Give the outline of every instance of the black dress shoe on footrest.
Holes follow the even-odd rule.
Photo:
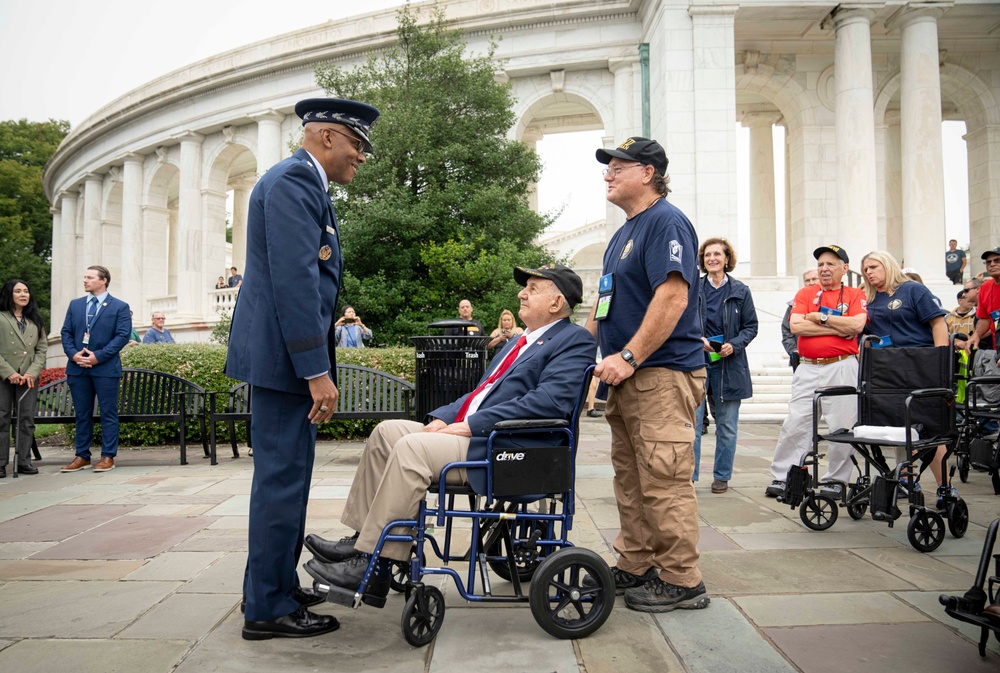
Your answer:
[[[17,474],[36,475],[40,472],[37,468],[30,464],[25,464],[23,465],[19,464],[17,468]]]
[[[320,615],[310,612],[305,607],[301,607],[292,613],[274,620],[266,621],[253,621],[245,620],[241,636],[246,640],[264,640],[274,638],[287,638],[308,637],[325,634],[337,630],[340,622],[334,617],[329,615]]]
[[[355,592],[359,589],[368,566],[368,556],[358,556],[339,563],[324,563],[314,559],[305,564],[305,569],[310,575],[321,583],[350,590]],[[390,586],[389,578],[377,578],[374,573],[369,578],[365,591],[362,596],[362,601],[374,607],[381,608],[385,605]]]
[[[295,587],[292,592],[292,596],[298,603],[301,607],[308,607],[325,602],[324,597],[311,589],[299,587]],[[244,597],[241,602],[240,608],[241,612],[245,612],[246,599]]]
[[[358,532],[352,536],[344,537],[335,542],[326,540],[317,535],[307,535],[304,539],[304,546],[318,559],[324,563],[334,563],[342,561],[358,556],[360,552],[355,549],[355,544],[358,537]]]

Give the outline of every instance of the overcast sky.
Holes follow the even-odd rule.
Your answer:
[[[148,3],[135,0],[0,0],[0,120],[27,118],[31,120],[66,119],[74,128],[104,105],[135,88],[169,72],[218,53],[293,30],[341,18],[403,5],[400,0],[371,0],[355,4],[340,0],[296,7],[257,0],[222,3],[202,0],[173,0],[163,3]],[[599,165],[581,159],[580,148],[587,148],[586,157],[600,144],[601,132],[549,135],[538,144],[545,169],[539,187],[539,204],[543,212],[566,206],[556,229],[569,230],[603,217],[605,209]],[[962,125],[945,133],[948,215],[948,235],[968,244],[964,143],[961,139]],[[749,247],[745,168],[740,168],[740,247]],[[746,133],[740,132],[740,166],[747,166]],[[784,203],[780,182],[777,203]],[[776,158],[784,157],[779,147]]]

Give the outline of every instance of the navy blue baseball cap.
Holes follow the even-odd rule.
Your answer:
[[[641,137],[629,137],[616,148],[610,150],[600,149],[596,150],[596,158],[600,163],[608,164],[613,157],[629,161],[635,161],[641,164],[652,166],[660,175],[665,176],[667,171],[668,161],[664,149],[657,141]]]
[[[348,127],[362,139],[365,152],[371,153],[373,149],[368,136],[380,116],[379,110],[371,105],[352,100],[332,98],[313,98],[300,101],[295,105],[295,112],[302,120],[303,126],[311,122],[337,123]]]
[[[981,259],[984,260],[988,259],[992,255],[1000,255],[1000,247],[995,248],[985,252],[981,254]]]

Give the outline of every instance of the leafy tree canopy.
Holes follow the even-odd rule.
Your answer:
[[[365,65],[349,71],[326,65],[316,68],[317,81],[330,95],[364,101],[380,109],[382,116],[371,133],[375,151],[348,188],[334,188],[335,207],[341,226],[346,271],[342,301],[354,305],[367,324],[376,327],[375,339],[382,343],[403,342],[410,335],[425,334],[428,322],[457,316],[457,304],[463,297],[471,300],[484,327],[494,325],[504,307],[517,312],[519,287],[511,277],[513,265],[534,266],[552,261],[550,254],[532,242],[552,220],[529,209],[528,194],[539,175],[540,161],[532,149],[506,136],[515,122],[509,86],[495,81],[494,44],[483,56],[466,56],[463,35],[446,27],[443,11],[438,8],[428,25],[419,26],[409,4],[398,12],[397,45],[371,57]]]
[[[0,121],[0,268],[3,272],[0,284],[12,278],[24,279],[31,287],[44,319],[48,323],[50,311],[50,295],[52,219],[42,185],[42,169],[69,131],[69,123],[65,121],[32,122],[24,119],[17,121]]]

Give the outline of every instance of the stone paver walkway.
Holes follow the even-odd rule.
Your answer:
[[[0,480],[0,671],[27,673],[86,673],[380,671],[448,673],[570,673],[763,672],[1000,671],[1000,648],[994,639],[984,660],[973,643],[979,634],[948,618],[937,602],[939,592],[962,593],[971,585],[987,524],[1000,513],[987,476],[976,472],[960,490],[972,513],[968,534],[961,540],[949,536],[936,552],[921,555],[906,543],[906,515],[892,529],[868,518],[854,522],[844,512],[835,526],[824,533],[806,530],[795,511],[762,496],[778,426],[745,424],[741,429],[736,471],[728,494],[712,495],[709,489],[714,435],[705,437],[702,472],[708,479],[699,483],[702,565],[712,604],[707,610],[654,615],[631,612],[620,600],[603,629],[583,641],[559,641],[542,632],[525,606],[468,605],[446,584],[447,609],[441,633],[429,648],[412,649],[399,633],[403,596],[393,594],[383,611],[364,606],[356,611],[330,604],[317,608],[341,619],[341,630],[319,638],[243,642],[239,604],[244,563],[252,458],[222,459],[216,468],[196,456],[188,467],[178,465],[176,449],[122,451],[117,469],[106,474],[57,472],[72,456],[68,449],[44,449],[40,475]],[[583,419],[577,486],[579,504],[571,540],[614,561],[611,545],[619,526],[611,482],[609,431],[603,419]],[[308,529],[332,538],[348,533],[338,520],[363,446],[359,443],[320,443],[308,516]]]

